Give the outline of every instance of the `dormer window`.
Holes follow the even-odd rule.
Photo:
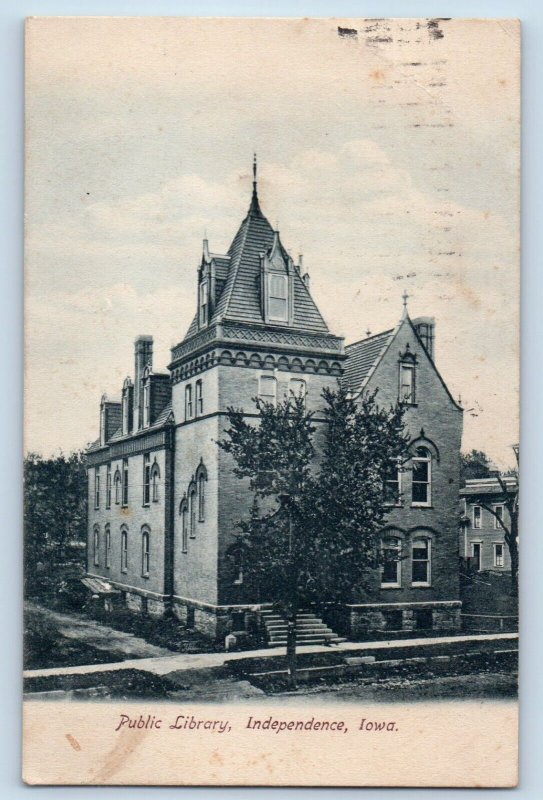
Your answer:
[[[199,323],[200,327],[204,327],[208,324],[209,310],[209,285],[207,280],[200,282],[199,291]]]
[[[149,375],[144,379],[143,390],[143,427],[149,427],[150,423],[150,392],[151,388]]]
[[[283,321],[287,321],[288,317],[288,279],[286,275],[275,274],[271,273],[268,276],[268,316],[270,320]]]

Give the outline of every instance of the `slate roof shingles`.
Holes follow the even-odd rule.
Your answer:
[[[345,350],[348,357],[344,365],[344,373],[342,378],[342,382],[345,388],[350,391],[358,391],[369,374],[372,368],[379,359],[383,351],[389,343],[395,329],[390,329],[350,345],[346,346]]]

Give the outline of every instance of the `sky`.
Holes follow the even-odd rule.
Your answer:
[[[463,449],[481,448],[501,467],[515,463],[510,445],[518,441],[519,218],[519,29],[514,21],[404,20],[276,20],[76,17],[31,19],[27,24],[26,111],[25,342],[25,449],[46,454],[83,447],[98,436],[100,395],[119,397],[123,379],[133,372],[133,340],[139,334],[154,335],[154,368],[166,369],[170,347],[182,340],[195,310],[197,268],[206,234],[213,252],[225,252],[247,210],[251,191],[253,151],[257,151],[260,206],[294,257],[303,252],[313,295],[331,330],[351,342],[396,325],[402,313],[402,293],[407,290],[409,315],[436,318],[436,363],[452,393],[465,407]]]

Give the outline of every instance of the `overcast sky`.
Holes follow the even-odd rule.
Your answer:
[[[155,369],[166,368],[170,347],[183,338],[195,308],[197,267],[205,230],[214,252],[226,252],[250,200],[252,153],[258,151],[260,205],[294,257],[303,252],[314,298],[333,332],[350,342],[395,325],[401,315],[403,290],[408,289],[410,316],[429,315],[436,317],[436,362],[451,391],[465,406],[464,449],[481,448],[503,466],[513,462],[510,445],[518,440],[518,304],[519,34],[516,22],[339,21],[191,20],[172,18],[49,18],[30,20],[27,33],[26,302],[26,449],[48,453],[85,446],[97,437],[100,395],[119,396],[123,378],[133,372],[133,339],[142,333],[155,336]],[[357,32],[339,37],[338,25]]]

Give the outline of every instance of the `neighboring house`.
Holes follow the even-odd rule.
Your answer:
[[[383,534],[383,547],[394,556],[377,573],[369,595],[347,611],[353,636],[372,629],[455,628],[459,626],[457,509],[462,412],[449,393],[434,364],[434,323],[428,318],[410,321],[406,307],[398,327],[345,348],[342,338],[332,335],[310,295],[308,275],[293,261],[260,208],[255,179],[250,207],[226,255],[211,253],[206,239],[197,276],[197,311],[184,339],[171,350],[170,376],[152,373],[152,338],[140,337],[136,340],[134,381],[125,380],[121,403],[102,399],[100,438],[88,451],[89,494],[88,573],[121,589],[130,608],[160,615],[171,609],[180,620],[214,637],[222,637],[267,599],[250,596],[226,556],[240,519],[250,510],[250,498],[246,484],[234,475],[232,458],[215,443],[223,435],[228,406],[246,408],[248,416],[256,416],[252,399],[256,394],[272,403],[293,391],[304,394],[308,410],[319,411],[322,389],[344,383],[353,395],[379,387],[378,401],[387,407],[401,400],[406,406],[406,421],[412,437],[412,459],[391,477],[391,489],[400,483],[400,499],[390,510],[389,522]]]
[[[499,572],[511,571],[511,564],[509,550],[504,538],[504,529],[500,523],[502,518],[507,528],[512,524],[505,500],[515,496],[518,490],[518,482],[516,476],[504,476],[502,481],[507,491],[507,496],[504,492],[504,488],[495,477],[467,480],[460,493],[464,505],[460,536],[460,557],[467,559],[475,571],[488,570]]]

